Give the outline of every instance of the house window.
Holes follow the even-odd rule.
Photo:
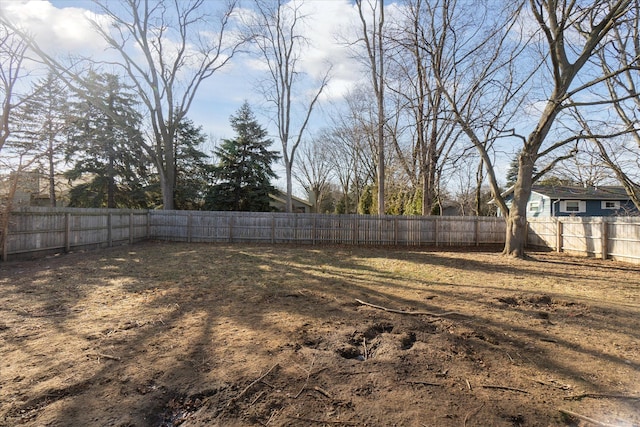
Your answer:
[[[578,200],[566,200],[560,202],[560,212],[567,213],[582,213],[586,212],[586,202]]]
[[[528,211],[531,212],[539,212],[540,210],[540,206],[539,202],[535,201],[536,202],[530,202]]]
[[[618,201],[602,201],[601,204],[601,208],[604,209],[612,210],[616,210],[620,209],[620,202]]]

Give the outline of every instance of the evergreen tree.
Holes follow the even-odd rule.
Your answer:
[[[270,211],[269,194],[276,190],[271,184],[270,180],[277,177],[272,168],[272,163],[279,158],[277,152],[267,150],[274,142],[267,138],[267,132],[257,121],[248,103],[246,101],[235,115],[230,118],[230,122],[237,135],[235,139],[224,140],[221,146],[213,152],[219,161],[213,169],[213,176],[216,182],[209,193],[207,200],[207,207],[211,210],[254,211]]]
[[[18,123],[11,145],[14,150],[23,154],[29,153],[38,159],[41,167],[47,178],[50,204],[53,208],[57,205],[56,182],[57,169],[61,159],[62,146],[65,141],[67,120],[69,112],[69,93],[65,86],[58,80],[53,72],[49,72],[46,77],[36,82],[33,95],[27,98],[16,112]]]
[[[89,90],[94,102],[80,101],[72,105],[72,116],[69,121],[69,143],[66,154],[66,160],[75,164],[64,174],[70,181],[77,180],[84,181],[70,189],[70,205],[75,207],[140,208],[148,208],[147,185],[146,179],[149,175],[149,160],[142,149],[143,137],[140,130],[141,116],[135,109],[137,103],[135,96],[128,87],[122,84],[117,75],[91,73],[92,84]],[[96,102],[104,103],[100,109],[95,107]]]
[[[206,195],[211,179],[212,165],[208,162],[209,156],[199,149],[207,141],[201,127],[196,127],[191,120],[184,118],[177,127],[175,144],[176,174],[176,182],[174,200],[176,209],[193,210],[203,210]]]

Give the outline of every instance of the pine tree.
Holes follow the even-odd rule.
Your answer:
[[[196,127],[191,120],[184,118],[179,124],[177,128],[175,145],[176,151],[175,157],[176,161],[176,180],[174,200],[176,209],[193,210],[200,210],[204,208],[205,198],[211,179],[212,165],[208,162],[209,156],[199,149],[207,141],[201,127]]]
[[[93,102],[82,101],[72,104],[72,115],[69,121],[69,143],[66,154],[66,161],[75,163],[64,175],[71,181],[76,180],[84,181],[72,188],[70,192],[70,205],[75,207],[140,208],[148,208],[147,187],[146,179],[149,175],[149,159],[142,150],[141,115],[135,110],[136,102],[135,96],[114,74],[92,74],[91,78],[93,83],[90,89]],[[100,109],[95,106],[96,102],[104,103]]]
[[[213,177],[217,183],[212,187],[207,200],[207,206],[209,210],[242,211],[270,211],[270,194],[276,190],[271,184],[270,180],[277,177],[272,168],[272,163],[279,158],[277,152],[267,150],[274,142],[267,138],[267,132],[257,121],[248,103],[246,101],[235,115],[230,118],[231,125],[237,135],[235,139],[226,139],[214,153],[219,161],[213,170]]]
[[[27,98],[16,113],[19,122],[14,137],[11,142],[12,149],[23,154],[29,153],[38,159],[42,169],[47,178],[50,204],[53,208],[57,205],[56,178],[61,157],[62,147],[65,141],[67,120],[69,107],[68,99],[70,95],[65,86],[58,80],[53,72],[49,72],[46,77],[36,82],[33,95]]]

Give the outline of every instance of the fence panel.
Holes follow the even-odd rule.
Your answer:
[[[612,259],[628,262],[636,263],[640,263],[640,220],[637,218],[624,218],[620,217],[608,222],[606,232],[607,236],[608,254]]]
[[[3,257],[13,254],[34,254],[40,252],[59,252],[94,247],[105,247],[123,243],[131,243],[148,238],[147,211],[131,210],[105,209],[42,208],[41,208],[31,207],[12,212],[9,221],[9,231],[4,250]]]
[[[640,217],[558,217],[554,218],[529,219],[528,228],[528,245],[537,246],[562,251],[634,263],[640,263]]]
[[[80,248],[103,247],[150,238],[171,241],[220,243],[229,242],[381,245],[420,246],[466,246],[504,243],[505,223],[502,218],[480,217],[423,217],[415,216],[306,214],[141,210],[46,208],[26,208],[11,214],[5,254],[21,254],[48,251],[68,251]],[[528,226],[528,245],[632,262],[640,263],[640,218],[607,217],[603,218],[589,218],[530,218]]]

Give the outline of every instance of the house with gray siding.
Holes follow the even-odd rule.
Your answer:
[[[534,185],[527,206],[527,217],[531,218],[540,217],[589,216],[639,215],[638,210],[633,203],[622,186],[607,186],[591,187],[548,185]],[[509,207],[513,197],[513,186],[502,194]]]

